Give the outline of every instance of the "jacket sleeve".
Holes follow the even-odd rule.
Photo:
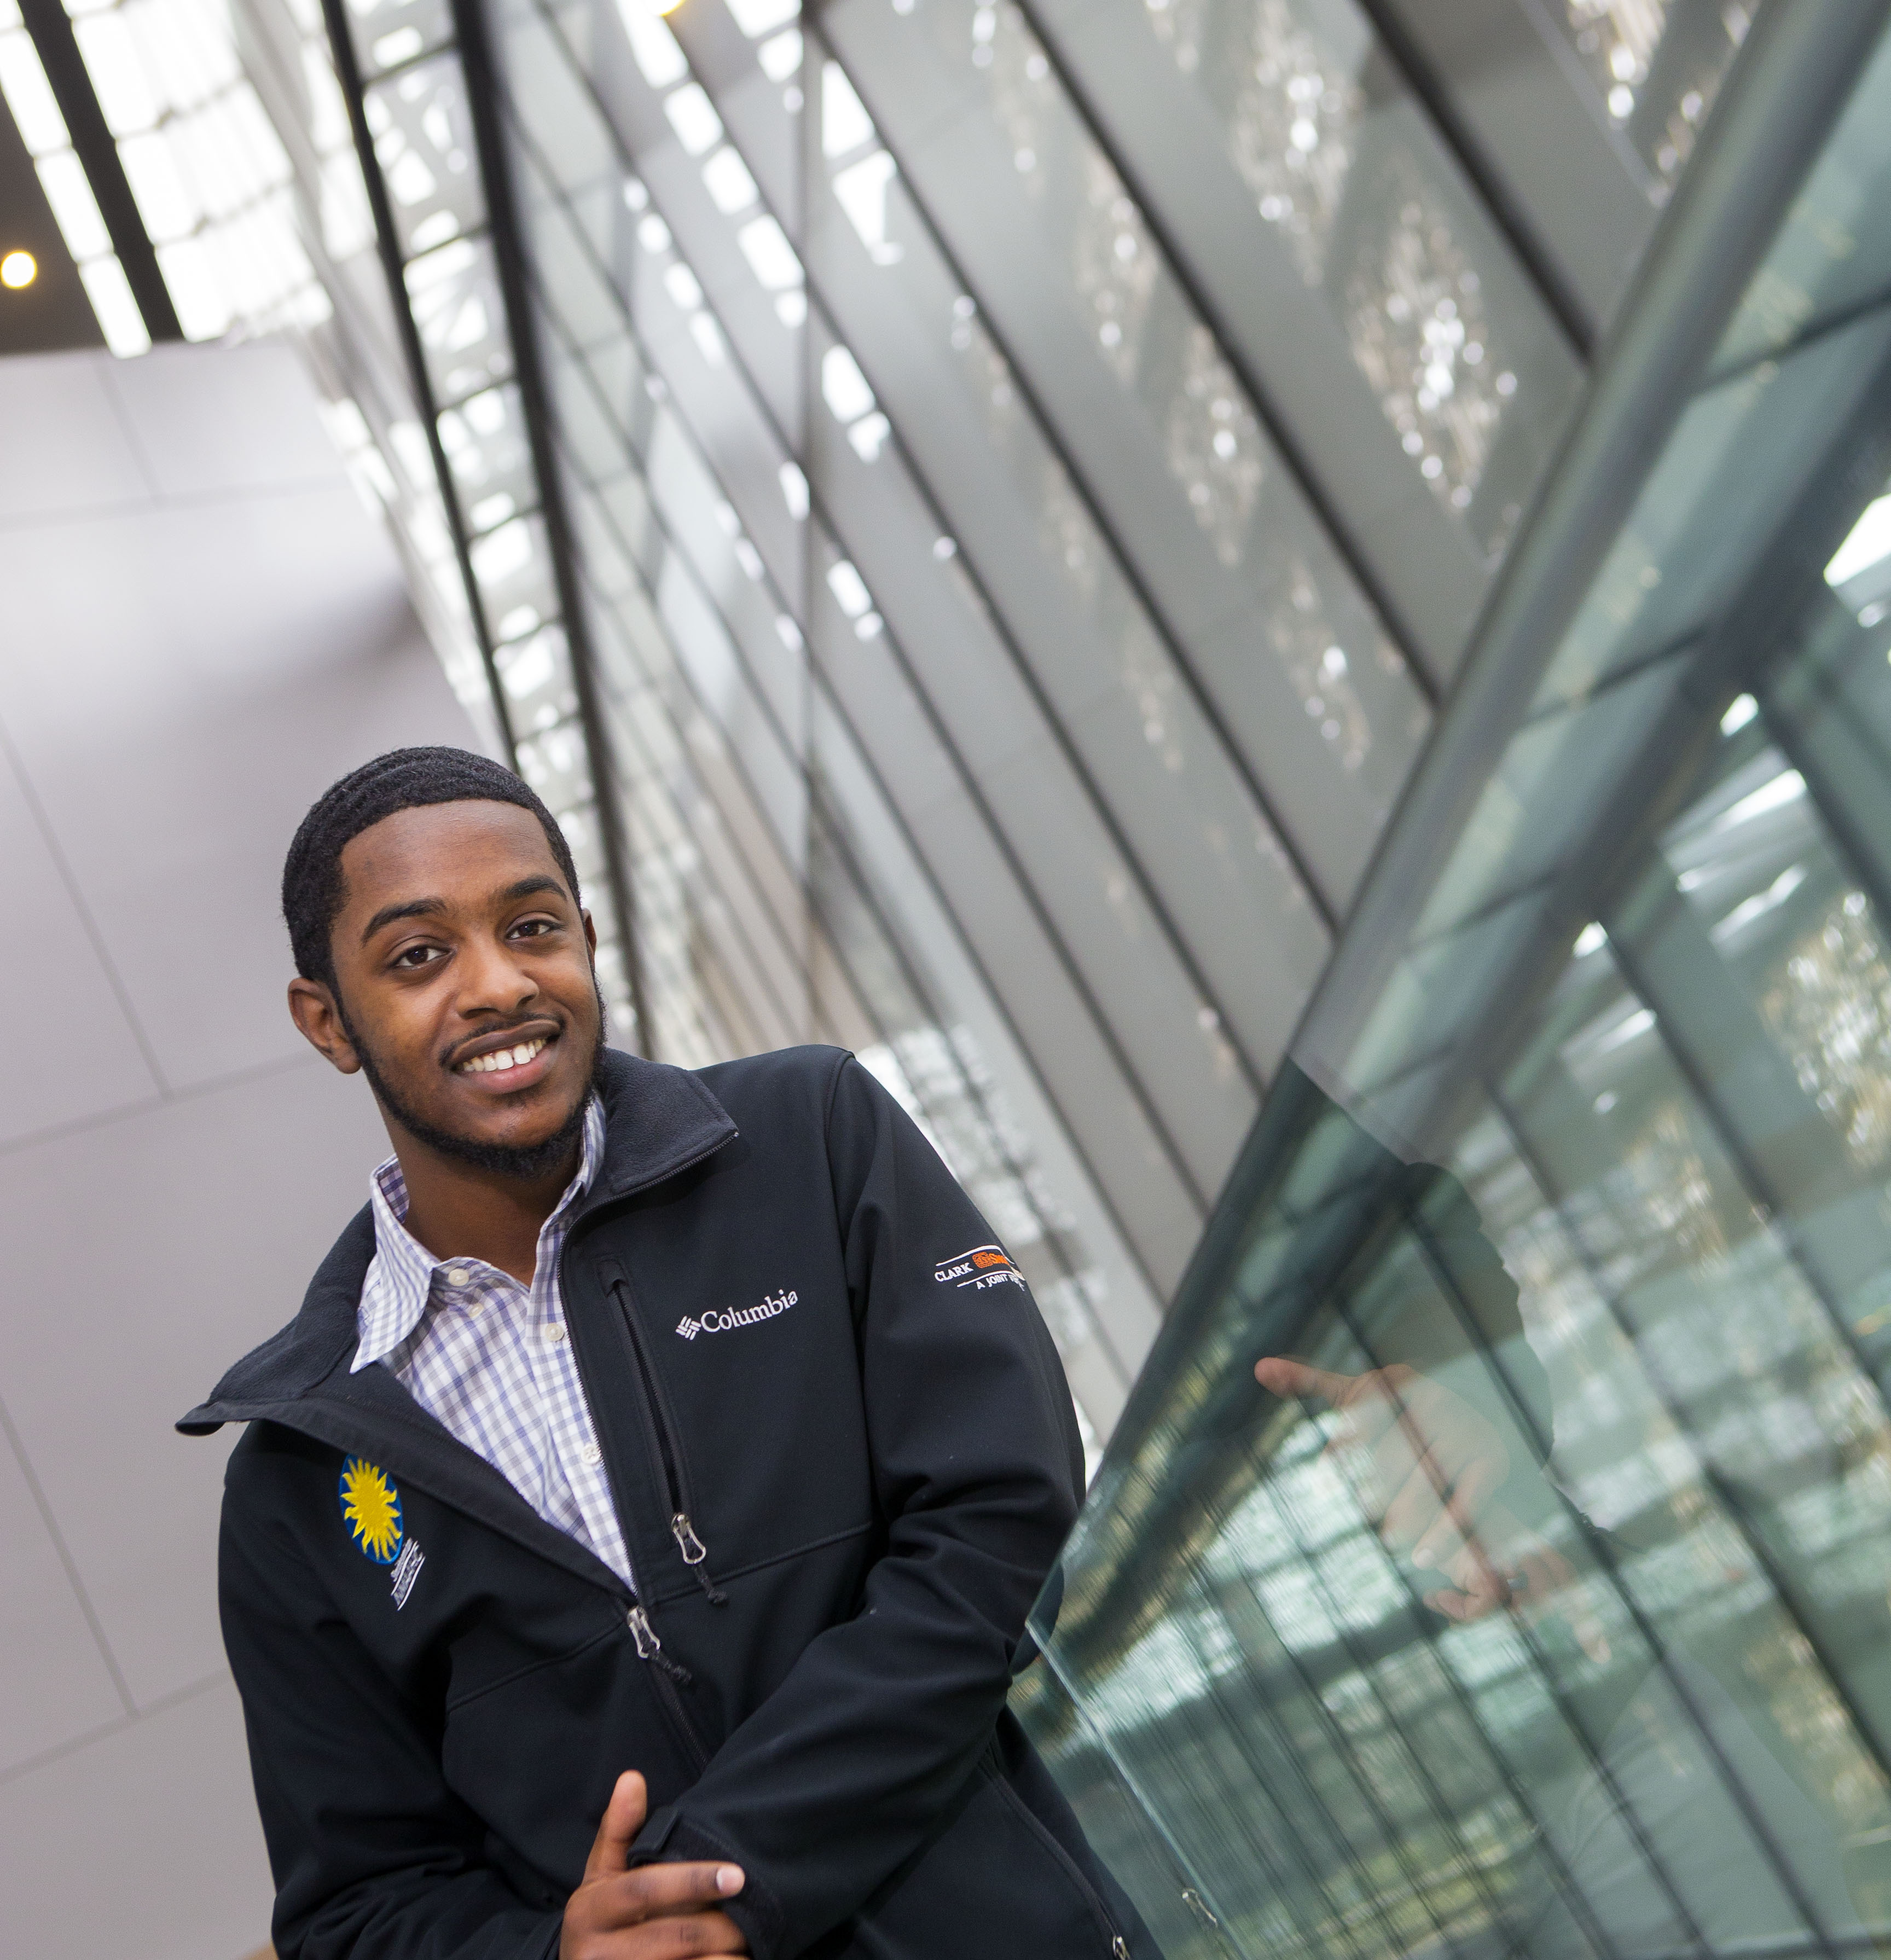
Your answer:
[[[283,1533],[245,1512],[243,1450],[233,1458],[220,1544],[220,1602],[226,1648],[244,1706],[254,1783],[277,1893],[272,1935],[281,1960],[549,1960],[562,1931],[562,1912],[529,1905],[482,1857],[479,1823],[444,1786],[436,1735],[374,1661]]]
[[[1062,1367],[1042,1319],[1021,1280],[974,1287],[935,1278],[935,1267],[990,1245],[995,1236],[913,1123],[859,1063],[845,1058],[832,1082],[826,1116],[827,1150],[853,1307],[876,1498],[887,1536],[855,1615],[811,1641],[772,1696],[728,1738],[696,1785],[648,1822],[632,1860],[729,1857],[743,1866],[749,1882],[729,1908],[758,1960],[796,1955],[852,1913],[927,1840],[993,1736],[1029,1609],[1075,1516],[1083,1482],[1081,1447]]]

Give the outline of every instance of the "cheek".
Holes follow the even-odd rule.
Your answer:
[[[393,990],[374,1001],[368,1026],[358,1030],[358,1036],[363,1036],[376,1066],[393,1080],[422,1080],[439,1073],[434,1064],[444,1045],[441,1032],[442,1009],[427,990]]]

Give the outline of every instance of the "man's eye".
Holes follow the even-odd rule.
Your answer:
[[[397,969],[414,969],[432,963],[438,954],[439,949],[427,946],[416,946],[404,949],[391,963]]]
[[[521,921],[512,929],[515,935],[539,936],[556,929],[556,922],[548,919],[537,918]]]

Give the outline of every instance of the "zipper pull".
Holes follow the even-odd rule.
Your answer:
[[[1130,1952],[1126,1941],[1119,1934],[1113,1940],[1111,1949],[1113,1960],[1131,1960]]]
[[[641,1603],[633,1605],[627,1615],[627,1624],[633,1635],[639,1660],[654,1663],[678,1683],[686,1685],[693,1678],[689,1672],[663,1653],[662,1643]]]
[[[707,1550],[686,1513],[678,1510],[673,1516],[670,1526],[685,1564],[691,1568],[711,1605],[720,1606],[727,1604],[727,1596],[715,1584],[705,1568]]]

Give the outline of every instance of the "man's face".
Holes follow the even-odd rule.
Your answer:
[[[602,1008],[590,960],[595,937],[562,876],[533,813],[501,802],[469,800],[402,810],[358,834],[341,854],[346,899],[331,931],[336,1011],[332,1027],[306,1010],[313,983],[298,982],[291,991],[299,1023],[340,1068],[365,1069],[386,1112],[418,1139],[450,1157],[526,1176],[547,1169],[575,1137],[602,1043]]]

